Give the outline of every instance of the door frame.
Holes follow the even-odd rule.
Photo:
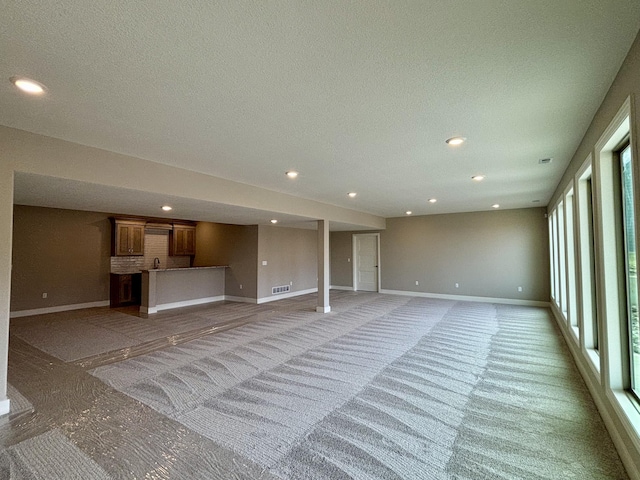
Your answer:
[[[379,293],[381,289],[381,273],[380,250],[380,233],[359,233],[357,234],[352,234],[352,283],[353,291],[358,291],[357,278],[358,263],[357,258],[356,245],[357,237],[370,236],[376,237],[376,261],[378,270],[377,273],[377,280],[376,291]]]

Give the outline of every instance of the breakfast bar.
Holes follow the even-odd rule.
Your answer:
[[[224,300],[225,274],[225,266],[206,266],[204,267],[176,268],[142,270],[142,276],[141,303],[140,312],[144,314],[153,314],[163,310],[219,301]]]

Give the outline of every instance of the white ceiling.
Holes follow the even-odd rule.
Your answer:
[[[53,2],[0,0],[0,124],[386,217],[401,216],[406,209],[421,214],[487,210],[495,202],[506,208],[545,206],[640,28],[640,2],[634,0],[351,1],[182,1],[158,0],[154,2],[63,0]],[[117,212],[121,205],[92,205],[92,189],[76,195],[74,204],[65,199],[65,191],[82,192],[82,187],[65,184],[36,195],[37,175],[24,175],[16,179],[16,202]],[[217,218],[201,217],[212,209],[192,202],[185,206],[195,219],[243,223],[256,221],[264,212],[239,211],[216,204]],[[49,87],[46,96],[33,99],[18,92],[8,80],[12,75],[27,75]],[[468,142],[456,149],[443,142],[455,135],[467,136]],[[291,168],[302,172],[297,180],[288,180],[283,173]],[[485,182],[471,182],[471,175],[486,174]],[[551,165],[538,165],[539,158],[554,157]],[[126,198],[132,201],[139,195],[132,190]],[[346,196],[351,190],[359,194],[354,200]]]

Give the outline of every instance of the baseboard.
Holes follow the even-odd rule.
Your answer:
[[[15,318],[52,313],[90,308],[109,306],[110,302],[108,299],[103,301],[91,302],[86,303],[48,307],[35,309],[14,311],[10,312],[10,318]]]
[[[492,297],[471,296],[444,294],[438,294],[422,292],[402,291],[396,290],[380,289],[379,293],[386,294],[420,297],[461,301],[469,301],[485,303],[494,303],[501,304],[525,306],[546,307],[550,306],[549,302],[529,300],[511,299]]]
[[[257,299],[256,303],[259,304],[275,301],[288,298],[319,292],[317,288],[309,289],[291,292],[259,298]]]
[[[256,304],[257,303],[257,299],[252,297],[243,297],[237,296],[225,295],[224,298],[227,301]]]
[[[0,402],[0,416],[5,415],[10,413],[10,398],[9,400],[8,398],[1,401]]]
[[[555,306],[551,307],[552,314],[562,334],[566,344],[598,410],[608,432],[616,448],[618,454],[628,474],[631,479],[640,479],[640,467],[634,459],[639,458],[640,450],[638,435],[624,412],[619,411],[624,408],[615,397],[619,395],[614,392],[610,393],[614,398],[609,398],[609,390],[604,394],[601,383],[595,383],[589,374],[590,364],[590,359],[583,355],[579,345],[569,340],[569,333],[566,329],[566,323]],[[623,427],[627,436],[635,448],[635,452],[630,452],[625,441],[616,427],[611,411]]]
[[[340,286],[332,285],[331,284],[330,289],[337,290],[349,291],[353,291],[353,287],[351,286]]]
[[[220,296],[200,298],[196,299],[182,301],[163,304],[160,304],[155,307],[156,312],[171,309],[184,307],[204,304],[218,302],[225,300],[225,295],[220,295]],[[148,313],[156,313],[150,311]],[[153,308],[148,308],[150,310]]]

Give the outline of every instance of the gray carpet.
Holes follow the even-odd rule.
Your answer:
[[[12,319],[10,329],[11,333],[31,345],[65,362],[70,362],[102,355],[107,353],[151,343],[151,349],[156,347],[156,340],[173,338],[177,335],[189,332],[205,331],[213,326],[224,324],[249,317],[264,310],[262,306],[225,302],[220,302],[197,308],[186,308],[164,312],[145,318],[138,316],[137,307],[125,308],[118,310],[106,308],[95,308]]]
[[[546,309],[378,295],[369,295],[364,302],[337,302],[333,313],[325,315],[294,308],[263,321],[93,370],[93,374],[113,387],[280,478],[483,479],[627,478],[604,427]]]

